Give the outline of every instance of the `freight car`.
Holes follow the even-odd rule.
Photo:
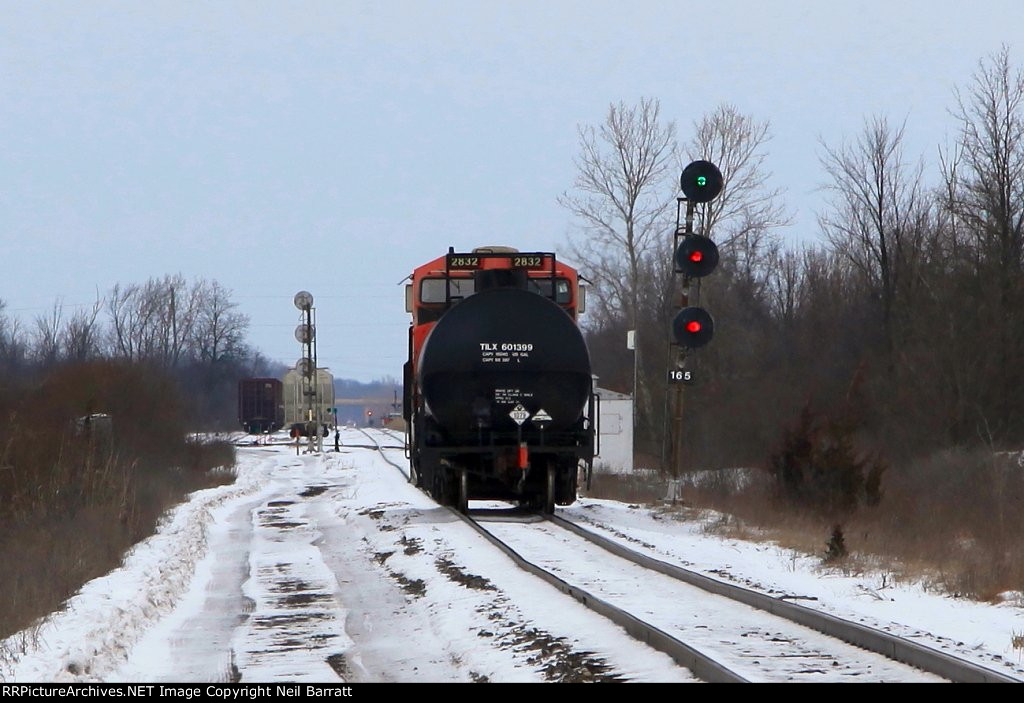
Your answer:
[[[334,377],[328,368],[321,367],[316,369],[315,384],[304,378],[299,369],[291,369],[283,377],[285,416],[285,423],[289,426],[298,423],[304,424],[311,420],[323,425],[334,425],[333,409],[335,405]],[[312,401],[313,418],[309,417],[310,400]],[[312,400],[307,394],[313,390]]]
[[[245,432],[252,434],[260,434],[276,431],[284,425],[284,406],[282,382],[275,378],[250,378],[238,380],[238,419]]]
[[[588,351],[576,320],[584,304],[577,271],[548,252],[523,253],[509,247],[487,247],[464,253],[450,252],[415,269],[406,290],[406,308],[412,315],[408,341],[408,359],[404,368],[404,407],[412,480],[442,503],[466,511],[469,499],[503,499],[553,513],[555,504],[568,505],[576,500],[578,469],[584,468],[589,478],[595,452],[597,410]]]

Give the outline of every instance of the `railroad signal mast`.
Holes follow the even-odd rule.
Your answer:
[[[302,392],[306,407],[306,427],[310,451],[322,452],[322,435],[320,429],[319,379],[317,369],[315,313],[312,294],[307,291],[300,291],[294,296],[294,306],[302,312],[300,323],[295,330],[295,338],[303,347],[303,357],[298,361],[296,368],[301,378]]]
[[[678,311],[672,323],[672,341],[669,352],[668,382],[670,386],[671,419],[669,464],[674,481],[668,498],[678,499],[678,480],[683,454],[683,405],[684,387],[695,382],[694,370],[689,362],[693,351],[707,345],[714,336],[714,319],[708,311],[699,306],[700,279],[713,272],[719,261],[718,248],[708,236],[693,231],[695,204],[712,202],[720,193],[723,186],[723,177],[717,166],[708,161],[699,160],[690,163],[680,174],[681,197],[677,197],[677,213],[673,252],[675,273],[682,275],[682,289]]]

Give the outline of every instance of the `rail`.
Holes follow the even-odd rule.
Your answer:
[[[769,613],[858,647],[955,682],[1020,683],[1021,680],[903,638],[800,605],[708,577],[640,553],[556,515],[542,515],[554,524],[627,561],[709,592]],[[451,508],[453,514],[509,557],[517,566],[577,600],[581,604],[624,628],[631,636],[666,654],[700,678],[710,682],[746,682],[745,678],[696,649],[625,611],[564,580],[526,559],[468,515]],[[407,471],[387,457],[378,441],[365,431],[359,430],[368,437],[385,460],[408,477]]]

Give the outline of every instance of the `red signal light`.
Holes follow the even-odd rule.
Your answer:
[[[700,235],[686,234],[681,240],[677,232],[677,243],[675,255],[676,271],[690,277],[697,278],[703,277],[709,274],[716,268],[719,258],[717,246],[708,238]]]
[[[689,349],[695,349],[705,346],[712,339],[714,332],[714,320],[706,310],[698,307],[687,307],[680,311],[672,322],[673,337],[676,343]]]

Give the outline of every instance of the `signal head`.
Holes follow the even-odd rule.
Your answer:
[[[716,267],[719,260],[718,248],[710,238],[694,234],[688,234],[683,239],[676,251],[675,256],[676,270],[691,278],[699,278],[709,275]]]
[[[699,307],[687,307],[680,311],[673,321],[672,326],[673,337],[676,343],[688,349],[696,349],[704,346],[710,342],[714,333],[714,320],[707,311]]]
[[[301,324],[296,327],[294,334],[296,341],[302,344],[311,344],[315,338],[315,326],[309,325]]]
[[[718,196],[723,186],[723,178],[721,172],[713,163],[703,160],[698,160],[690,163],[682,172],[680,179],[680,186],[688,201],[700,203],[709,202]]]
[[[311,293],[303,290],[298,292],[294,297],[293,301],[296,308],[303,311],[308,310],[312,307],[313,297]]]

